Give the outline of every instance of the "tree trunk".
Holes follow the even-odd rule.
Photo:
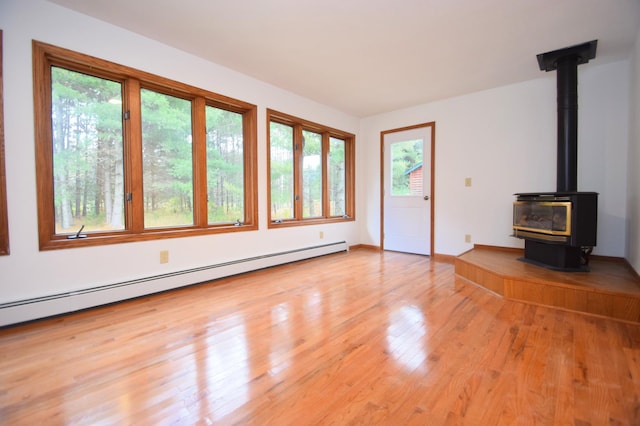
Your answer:
[[[74,208],[73,210],[74,218],[78,218],[80,216],[81,206],[81,178],[80,173],[76,171],[74,181]]]
[[[111,215],[106,217],[111,217],[111,226],[115,228],[123,228],[123,223],[122,219],[124,200],[124,180],[122,159],[118,158],[115,162],[114,187],[113,203]]]
[[[88,193],[89,179],[89,175],[88,171],[85,171],[84,176],[84,181],[82,199],[82,217],[86,218],[87,214]]]
[[[106,168],[104,175],[102,189],[104,196],[105,222],[110,223],[112,222],[113,214],[113,204],[111,188],[111,171]]]
[[[61,225],[62,229],[70,229],[73,225],[72,211],[71,206],[71,202],[68,197],[63,197],[61,204],[61,214],[62,212]]]
[[[68,161],[68,159],[64,160],[60,157],[53,166],[58,165],[56,173],[54,177],[54,197],[60,204],[60,215],[59,219],[61,228],[66,229],[70,228],[73,224],[70,204],[68,178],[67,174],[68,164],[56,164],[60,162]],[[56,136],[54,143],[54,157],[56,153],[62,153],[68,149],[67,144],[68,130],[70,126],[68,121],[70,117],[66,112],[63,103],[56,103],[56,113],[59,118],[56,122],[57,123]]]

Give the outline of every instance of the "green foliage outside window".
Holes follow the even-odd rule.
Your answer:
[[[85,231],[115,230],[124,229],[124,201],[123,138],[121,100],[122,87],[120,83],[91,76],[53,66],[52,71],[52,109],[54,204],[56,233],[73,232],[85,224]]]
[[[303,165],[302,169],[303,181],[302,189],[303,193],[303,218],[311,218],[321,216],[323,212],[322,207],[322,135],[311,131],[303,130],[303,147],[302,156]]]
[[[354,199],[355,185],[354,158],[355,148],[353,135],[276,111],[268,110],[267,115],[269,126],[269,171],[270,185],[269,198],[270,206],[269,227],[293,226],[353,220],[355,210]]]
[[[275,122],[270,122],[270,155],[271,199],[271,219],[287,219],[294,217],[293,204],[294,179],[293,166],[293,127]]]
[[[187,225],[193,225],[193,172],[191,118],[191,101],[143,89],[141,93],[143,165],[144,217],[145,228]]]
[[[240,220],[244,217],[244,158],[243,119],[241,114],[213,107],[207,106],[206,111],[207,135],[207,158],[208,220],[210,224],[233,222]]]
[[[36,176],[38,187],[38,236],[41,250],[78,247],[253,230],[257,229],[257,106],[128,67],[47,44],[33,41]]]
[[[408,172],[414,167],[422,162],[423,154],[423,140],[417,140],[405,141],[391,144],[392,183],[391,191],[393,196],[411,195],[410,186],[410,177]]]
[[[54,182],[56,233],[74,233],[84,224],[84,232],[120,230],[125,229],[122,99],[122,87],[120,83],[53,66],[52,71],[52,107]],[[144,212],[144,227],[151,228],[190,225],[194,223],[193,200],[192,103],[188,100],[146,89],[141,89],[141,106]],[[207,105],[206,112],[208,224],[241,222],[244,217],[244,157],[243,118],[242,114]]]
[[[329,161],[328,165],[329,173],[329,190],[330,216],[342,216],[346,214],[346,180],[345,171],[346,167],[345,148],[345,141],[331,136],[330,140]]]

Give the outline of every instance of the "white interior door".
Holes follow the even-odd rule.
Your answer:
[[[431,255],[431,202],[430,198],[431,178],[431,125],[409,129],[383,133],[383,218],[384,216],[382,234],[384,250],[389,250],[427,255]]]

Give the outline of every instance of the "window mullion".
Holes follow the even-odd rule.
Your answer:
[[[125,114],[125,136],[124,140],[125,152],[125,187],[126,191],[125,206],[125,214],[127,222],[127,227],[130,232],[138,233],[143,231],[144,227],[144,205],[142,181],[143,177],[142,142],[141,114],[140,91],[140,84],[139,80],[133,79],[128,79],[125,83],[125,93],[123,113]]]
[[[36,125],[35,135],[36,139],[36,173],[38,192],[38,216],[39,238],[40,247],[46,246],[55,236],[55,225],[53,177],[53,143],[52,126],[51,63],[45,55],[40,51],[40,47],[34,43],[33,49],[35,53],[33,60],[34,75],[39,76],[34,85],[34,100],[36,107],[36,117],[42,117],[40,125]]]
[[[303,146],[304,142],[302,132],[302,126],[298,125],[294,125],[294,136],[293,140],[294,148],[294,195],[293,193],[294,201],[294,218],[300,221],[303,217],[303,190],[304,190],[302,181],[303,181],[302,165],[303,161]]]
[[[257,108],[251,110],[243,113],[243,141],[244,163],[244,177],[243,181],[244,189],[244,223],[257,224],[258,220],[258,208],[254,194],[258,192],[257,159],[257,153],[255,149],[255,145],[248,142],[257,140]],[[270,191],[270,184],[268,186]]]
[[[345,173],[345,214],[351,215],[354,218],[355,214],[355,145],[353,137],[345,139],[345,164],[346,168]]]
[[[207,200],[208,193],[207,182],[206,122],[206,99],[199,97],[192,100],[192,148],[193,170],[193,192],[194,225],[198,227],[207,227],[208,223]]]
[[[322,216],[327,219],[330,215],[329,179],[328,166],[329,168],[330,154],[329,150],[330,144],[330,134],[327,132],[322,132],[322,141],[321,156],[322,160],[321,164],[322,182]]]

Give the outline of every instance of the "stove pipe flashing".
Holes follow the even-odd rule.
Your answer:
[[[577,156],[578,142],[577,138],[578,126],[577,66],[588,62],[595,57],[597,45],[597,39],[590,42],[536,55],[541,70],[549,72],[557,69],[557,177],[556,192],[577,192]]]

